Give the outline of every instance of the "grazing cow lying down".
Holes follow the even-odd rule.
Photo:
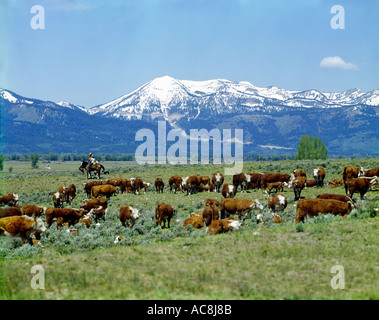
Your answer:
[[[9,193],[8,195],[4,195],[0,197],[0,205],[4,205],[13,206],[11,207],[15,206],[19,199],[19,196],[17,194],[13,193]]]
[[[212,235],[223,233],[231,231],[237,231],[241,227],[242,223],[238,221],[233,218],[225,218],[227,219],[219,220],[213,220],[211,224],[207,227],[206,232],[207,232]]]
[[[304,221],[305,218],[317,216],[319,213],[324,214],[330,213],[336,215],[345,215],[351,212],[353,208],[353,204],[350,202],[345,202],[333,199],[302,199],[298,201],[297,206],[295,221],[300,222]]]
[[[128,226],[130,230],[133,226],[134,226],[135,222],[139,217],[139,210],[130,206],[124,206],[120,207],[120,221],[122,225],[122,226],[126,227]]]
[[[205,206],[216,205],[218,207],[220,207],[220,202],[218,200],[214,199],[206,199],[205,202]]]
[[[32,239],[31,237],[34,232],[41,233],[46,232],[46,228],[41,218],[34,219],[30,217],[26,216],[12,216],[10,217],[0,218],[0,235],[4,235],[10,237],[21,237],[22,243],[25,244],[26,240],[29,244],[33,245]]]
[[[204,222],[203,213],[202,211],[197,213],[192,213],[190,217],[184,220],[183,223],[184,228],[187,228],[189,224],[190,225],[191,225],[195,228],[203,228],[204,226]]]

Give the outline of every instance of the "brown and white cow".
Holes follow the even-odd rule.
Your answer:
[[[282,173],[264,173],[263,175],[262,173],[261,186],[264,189],[266,189],[268,183],[277,182],[286,182],[288,183],[291,177],[291,175]]]
[[[302,199],[298,201],[295,219],[296,223],[301,222],[306,218],[317,216],[319,213],[324,214],[330,213],[336,215],[345,215],[351,212],[353,208],[353,204],[350,202],[345,202],[333,199]]]
[[[190,225],[191,225],[195,228],[203,228],[204,226],[204,224],[203,211],[196,213],[191,213],[191,216],[183,221],[183,225],[185,229],[186,228]]]
[[[275,189],[277,193],[284,190],[283,189],[283,188],[288,186],[289,185],[285,182],[271,182],[273,183],[268,183],[265,192],[269,194],[267,195],[271,195],[272,188],[273,189]]]
[[[224,182],[224,175],[222,174],[223,173],[217,172],[212,175],[212,182],[214,185],[217,192],[221,192],[221,188]]]
[[[240,186],[241,190],[241,192],[245,191],[246,192],[248,184],[250,183],[251,176],[248,174],[242,173],[238,173],[240,174],[234,174],[233,177],[233,184],[236,188],[237,192],[238,190],[238,186]]]
[[[196,187],[199,189],[208,189],[206,190],[210,191],[210,181],[211,183],[209,176],[197,176],[197,183]]]
[[[41,207],[37,205],[27,205],[29,204],[22,206],[22,215],[26,215],[32,217],[39,217],[46,212],[46,207]]]
[[[16,205],[19,200],[19,198],[18,194],[12,193],[8,193],[8,195],[4,195],[0,197],[0,205],[7,205],[11,207],[17,206]]]
[[[313,176],[316,182],[317,188],[319,187],[323,187],[324,185],[324,180],[326,175],[325,170],[323,167],[318,167],[313,169]]]
[[[311,187],[317,187],[317,183],[315,179],[310,179],[312,180],[307,180],[306,183],[306,188]]]
[[[175,214],[175,210],[174,209],[171,205],[167,204],[163,204],[161,203],[157,205],[155,209],[155,217],[157,227],[159,225],[160,227],[163,220],[163,228],[165,228],[166,224],[166,222],[167,220],[168,228],[170,228],[170,221],[174,215]]]
[[[341,201],[345,202],[349,202],[353,203],[352,199],[349,197],[345,195],[336,194],[332,194],[326,193],[328,194],[320,194],[316,196],[316,198],[323,199],[332,199]]]
[[[362,168],[361,168],[360,172],[359,177],[371,177],[378,176],[379,178],[379,168],[368,169],[366,170]]]
[[[63,208],[64,200],[64,194],[58,191],[54,193],[52,198],[54,207],[57,208]]]
[[[345,183],[345,187],[346,195],[350,197],[351,198],[353,198],[354,193],[360,193],[360,197],[362,201],[364,196],[367,192],[368,192],[371,186],[371,185],[375,184],[378,179],[378,177],[374,176],[376,177],[366,178],[358,178],[348,179]]]
[[[219,207],[214,204],[206,206],[203,212],[203,217],[206,226],[209,226],[212,221],[214,220],[218,220],[219,218]]]
[[[182,180],[182,188],[187,190],[187,195],[190,195],[196,193],[198,182],[197,178],[199,178],[195,175],[189,175],[191,176],[184,177]]]
[[[12,216],[21,216],[21,209],[18,207],[8,207],[4,208],[0,208],[0,218],[2,218]]]
[[[248,185],[248,189],[260,189],[261,187],[262,173],[248,173],[250,176],[250,183]]]
[[[342,179],[345,183],[348,179],[357,178],[361,170],[361,167],[359,167],[345,166],[342,171],[341,176],[342,174]]]
[[[139,210],[130,206],[123,206],[121,207],[120,208],[120,214],[119,218],[120,218],[121,225],[125,227],[129,227],[130,230],[134,225],[136,221],[139,217]]]
[[[286,197],[281,194],[278,193],[268,198],[268,208],[274,212],[282,212],[287,206],[287,201]]]
[[[224,198],[234,198],[234,195],[235,197],[237,191],[236,187],[232,184],[225,184],[223,185],[222,194]]]
[[[306,186],[306,177],[302,176],[294,177],[293,175],[290,181],[289,180],[288,186],[289,188],[293,188],[295,196],[295,201],[299,200],[300,198],[301,192]]]
[[[237,231],[241,227],[242,223],[238,221],[233,218],[225,218],[227,219],[217,220],[213,220],[211,224],[207,227],[207,232],[211,235],[213,235],[227,232],[232,231]]]
[[[108,184],[112,185],[116,187],[119,187],[121,194],[125,193],[127,188],[128,180],[125,178],[114,178],[112,179],[111,179],[103,181],[103,184]]]
[[[182,178],[179,176],[173,176],[169,178],[170,192],[171,194],[172,190],[173,189],[174,189],[174,193],[176,193],[178,189],[179,193],[180,193],[182,184]]]
[[[93,182],[83,183],[83,187],[85,192],[86,193],[88,198],[92,197],[91,196],[91,190],[93,186],[102,185],[103,185],[103,181],[91,181]]]
[[[256,199],[255,201],[244,199],[222,199],[221,204],[221,218],[223,219],[227,216],[228,218],[230,214],[237,214],[240,220],[243,216],[243,220],[245,219],[250,212],[250,211],[254,209],[263,210],[263,205]]]
[[[215,199],[210,199],[208,197],[205,201],[205,206],[215,205],[220,208],[220,203],[219,201]]]
[[[68,227],[75,225],[79,220],[86,212],[84,209],[79,209],[81,210],[70,208],[47,208],[45,213],[46,217],[46,224],[50,227],[54,221],[60,217],[62,218],[62,222],[64,223],[68,223]]]
[[[157,193],[163,193],[164,187],[164,181],[160,178],[156,178],[154,183],[155,187]]]
[[[30,217],[26,216],[11,216],[9,217],[5,217],[0,219],[0,236],[17,237],[21,237],[22,243],[28,242],[29,244],[34,245],[31,237],[34,233],[42,233],[46,231],[46,228],[41,218],[36,218],[34,219]]]
[[[297,177],[302,176],[307,177],[306,172],[305,170],[301,169],[297,169],[293,171],[294,176]]]
[[[85,205],[80,206],[81,209],[86,209],[84,210],[89,211],[94,208],[96,209],[100,207],[101,207],[106,210],[108,207],[108,199],[104,198],[97,198],[93,199],[87,199],[83,200],[84,204]]]

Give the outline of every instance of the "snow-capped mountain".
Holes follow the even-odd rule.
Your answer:
[[[100,114],[104,116],[128,119],[141,119],[145,117],[155,118],[160,117],[174,122],[182,118],[195,119],[199,117],[211,117],[218,115],[238,112],[247,114],[257,111],[281,110],[288,107],[305,108],[335,108],[360,104],[379,106],[379,89],[367,93],[354,89],[336,93],[326,93],[315,90],[299,91],[291,91],[272,86],[267,88],[260,88],[246,81],[236,82],[220,79],[205,81],[178,80],[168,76],[164,76],[150,81],[130,93],[102,105],[97,106],[89,110],[89,114]]]
[[[355,89],[334,93],[321,92],[317,90],[291,91],[272,86],[265,88],[257,87],[247,81],[237,82],[221,79],[202,81],[179,80],[166,76],[150,81],[130,93],[104,104],[89,109],[63,101],[58,103],[23,97],[9,90],[0,89],[0,94],[3,153],[51,153],[87,153],[89,149],[93,152],[102,153],[134,153],[139,143],[134,138],[138,130],[148,128],[157,133],[157,120],[167,120],[167,131],[176,128],[182,129],[188,134],[191,129],[243,129],[244,139],[244,153],[249,154],[263,154],[267,151],[295,153],[301,135],[315,135],[323,141],[331,154],[368,154],[379,155],[379,138],[377,131],[379,124],[379,90],[365,92]]]

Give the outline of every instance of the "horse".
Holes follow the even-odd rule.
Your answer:
[[[109,174],[109,172],[105,170],[104,166],[98,163],[92,164],[90,170],[88,170],[89,163],[86,161],[82,161],[81,165],[79,168],[79,169],[84,175],[84,168],[87,172],[87,180],[88,178],[92,179],[91,172],[91,171],[95,171],[95,174],[97,174],[99,179],[100,179],[100,173],[102,168],[104,174]]]

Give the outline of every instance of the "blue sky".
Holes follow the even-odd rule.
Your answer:
[[[153,78],[168,75],[178,79],[195,80],[206,80],[219,78],[237,81],[248,81],[257,86],[266,87],[271,85],[290,90],[316,89],[330,92],[358,88],[364,91],[379,89],[379,1],[371,0],[360,1],[346,0],[304,0],[300,1],[266,0],[259,1],[237,0],[137,0],[130,1],[112,0],[105,1],[97,0],[1,0],[0,5],[0,86],[24,96],[57,102],[63,100],[88,107],[107,102],[131,91]],[[29,23],[35,14],[29,12],[34,4],[42,5],[45,10],[45,30],[33,30]],[[330,9],[335,5],[342,5],[345,11],[345,30],[334,30],[330,23],[334,15]]]

